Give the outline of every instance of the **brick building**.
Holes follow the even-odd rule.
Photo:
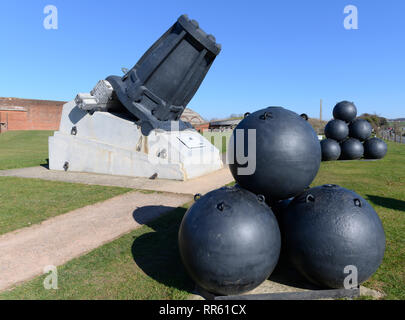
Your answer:
[[[62,108],[65,102],[61,101],[31,100],[33,99],[5,98],[0,98],[0,133],[10,130],[58,130],[61,116]]]

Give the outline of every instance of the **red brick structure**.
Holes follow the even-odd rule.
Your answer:
[[[201,133],[202,132],[209,129],[210,123],[204,123],[200,124],[195,124],[193,125],[194,129]]]
[[[62,108],[65,102],[61,101],[33,100],[29,99],[9,98],[0,98],[0,133],[10,130],[58,130],[61,116]]]

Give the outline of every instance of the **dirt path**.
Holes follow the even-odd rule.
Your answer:
[[[192,195],[169,193],[143,193],[134,191],[99,203],[81,208],[45,221],[43,223],[9,233],[0,237],[0,290],[6,289],[43,273],[44,267],[51,265],[59,266],[76,257],[80,256],[133,230],[167,212],[192,200]]]

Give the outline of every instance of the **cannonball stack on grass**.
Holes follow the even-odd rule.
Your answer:
[[[379,268],[385,249],[385,237],[380,218],[366,200],[353,192],[334,185],[328,185],[310,189],[311,184],[318,172],[322,156],[321,149],[316,133],[304,117],[281,107],[270,107],[246,115],[233,132],[228,149],[229,168],[236,182],[235,186],[221,188],[195,198],[195,202],[186,213],[180,226],[178,239],[181,259],[189,275],[200,288],[217,295],[237,295],[256,288],[270,276],[276,266],[282,250],[296,269],[308,280],[323,288],[343,288],[348,266],[357,266],[359,283],[368,279]],[[349,128],[342,119],[331,124],[331,134],[348,135]],[[338,143],[327,142],[330,153],[335,157]],[[381,154],[384,150],[379,146],[376,153]],[[342,110],[338,108],[336,112],[341,117]]]
[[[382,159],[385,155],[387,151],[387,146],[383,140],[376,138],[371,138],[372,130],[371,124],[366,119],[357,118],[357,109],[353,102],[343,101],[336,104],[333,110],[334,119],[328,122],[324,131],[326,138],[321,141],[322,161],[349,160],[357,160],[362,158],[369,159]]]

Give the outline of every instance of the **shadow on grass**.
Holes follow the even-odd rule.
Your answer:
[[[184,268],[179,254],[178,243],[178,233],[179,227],[186,210],[185,208],[173,208],[162,206],[145,206],[134,211],[133,215],[135,220],[139,223],[144,224],[153,229],[155,232],[150,232],[137,237],[134,241],[131,249],[133,258],[138,267],[146,274],[150,277],[168,287],[173,287],[191,293],[194,289],[194,285],[192,281],[188,276]],[[167,212],[170,209],[169,213],[155,220],[150,220],[159,215],[164,211]]]
[[[367,195],[368,199],[375,204],[381,206],[385,207],[389,209],[397,210],[405,212],[405,201],[400,200],[396,199],[383,197],[372,195]]]
[[[47,158],[46,161],[46,163],[44,163],[40,164],[40,166],[45,168],[49,170],[49,158]]]
[[[181,221],[186,211],[186,208],[173,208],[162,206],[146,206],[135,210],[133,214],[134,218],[138,223],[146,225],[155,231],[149,232],[137,237],[134,241],[131,249],[133,258],[138,267],[146,274],[150,277],[168,287],[173,287],[192,294],[195,290],[195,285],[184,268],[179,254],[178,243],[178,232]],[[295,271],[285,257],[281,257],[279,263],[269,279],[274,282],[294,287],[314,290],[319,288],[309,283]],[[169,211],[169,213],[157,219],[152,220],[163,213]]]

